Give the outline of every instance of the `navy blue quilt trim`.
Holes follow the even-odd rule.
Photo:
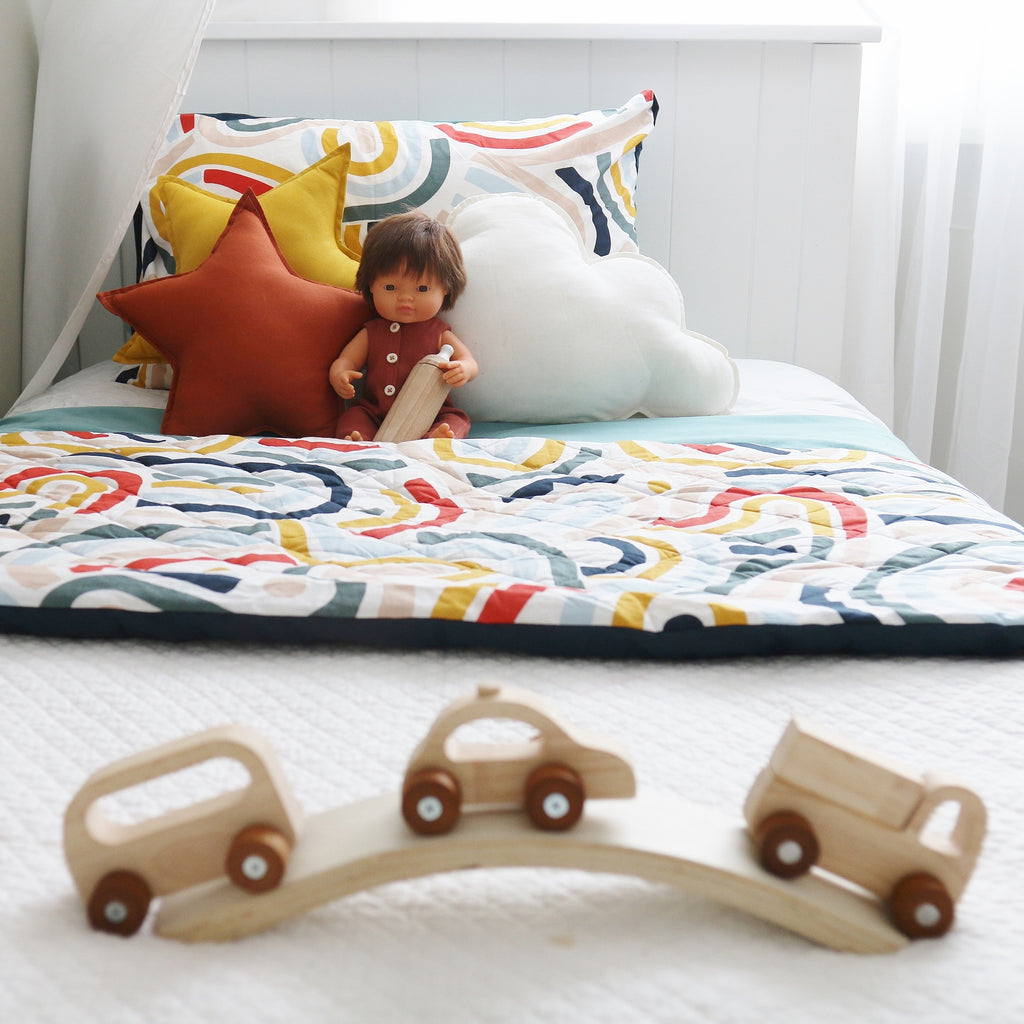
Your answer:
[[[548,656],[679,660],[833,654],[868,656],[935,657],[965,656],[1016,657],[1024,654],[1024,625],[917,623],[895,626],[862,621],[830,626],[700,626],[689,620],[658,634],[617,627],[492,624],[442,620],[301,618],[176,612],[147,613],[107,609],[53,609],[0,607],[0,633],[83,639],[221,640],[283,644],[341,644],[384,649],[471,648]]]

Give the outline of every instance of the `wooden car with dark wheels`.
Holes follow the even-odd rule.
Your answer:
[[[257,733],[240,726],[222,726],[128,757],[93,773],[71,801],[64,817],[64,853],[91,925],[98,930],[126,936],[138,931],[153,899],[224,875],[250,894],[270,891],[281,883],[301,825],[302,814],[270,745]],[[247,786],[128,824],[109,818],[102,805],[103,798],[216,758],[226,758],[238,762],[248,774]]]
[[[816,867],[858,884],[884,901],[895,926],[910,938],[939,937],[952,927],[956,904],[969,880],[981,848],[986,828],[986,813],[981,798],[961,784],[929,774],[920,774],[803,721],[793,720],[748,794],[744,811],[755,853],[764,869],[782,878],[795,879]]]
[[[436,835],[451,831],[465,809],[523,809],[537,829],[560,831],[574,827],[583,813],[585,801],[591,798],[629,798],[636,794],[635,776],[625,751],[609,740],[586,733],[558,720],[556,712],[534,693],[514,688],[484,685],[445,708],[412,755],[403,782],[401,805],[404,820],[417,834]],[[507,719],[522,722],[537,731],[530,739],[505,743],[462,742],[454,733],[463,725],[483,719]]]

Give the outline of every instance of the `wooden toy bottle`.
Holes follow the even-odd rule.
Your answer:
[[[395,442],[422,438],[427,433],[450,390],[450,386],[444,380],[440,364],[445,363],[450,359],[454,351],[451,345],[444,345],[437,354],[428,355],[419,360],[412,370],[375,436],[374,440]]]

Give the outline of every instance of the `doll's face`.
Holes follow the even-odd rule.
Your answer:
[[[446,294],[437,279],[430,273],[419,275],[408,273],[404,266],[395,271],[379,275],[374,280],[370,288],[376,311],[382,318],[403,323],[414,323],[428,320],[437,315],[444,301]]]

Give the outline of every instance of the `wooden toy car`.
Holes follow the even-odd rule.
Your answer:
[[[795,878],[815,865],[864,887],[887,902],[896,927],[911,939],[943,935],[953,923],[955,901],[963,892],[979,854],[986,828],[986,812],[980,797],[962,785],[930,774],[921,775],[852,745],[802,721],[794,720],[783,734],[769,762],[749,792],[743,811],[762,866],[777,876]],[[926,829],[936,810],[947,803],[955,810],[955,821],[945,835]]]
[[[425,835],[445,833],[455,825],[463,808],[472,806],[496,808],[523,807],[536,827],[548,830],[569,830],[581,817],[586,798],[627,798],[636,795],[634,774],[624,751],[609,740],[588,735],[557,721],[553,710],[530,691],[481,685],[476,692],[460,698],[442,712],[409,761],[402,789],[402,814],[412,830]],[[476,719],[505,718],[523,721],[539,730],[529,741],[503,744],[458,742],[452,735],[457,728]]]
[[[66,859],[93,928],[121,935],[131,935],[142,925],[153,897],[170,893],[226,874],[236,885],[251,893],[267,892],[281,881],[303,817],[269,743],[256,732],[236,725],[212,729],[118,761],[94,773],[73,798],[65,814],[64,843]],[[100,799],[139,784],[221,756],[236,760],[250,773],[248,786],[132,824],[123,824],[110,819],[97,804]]]

